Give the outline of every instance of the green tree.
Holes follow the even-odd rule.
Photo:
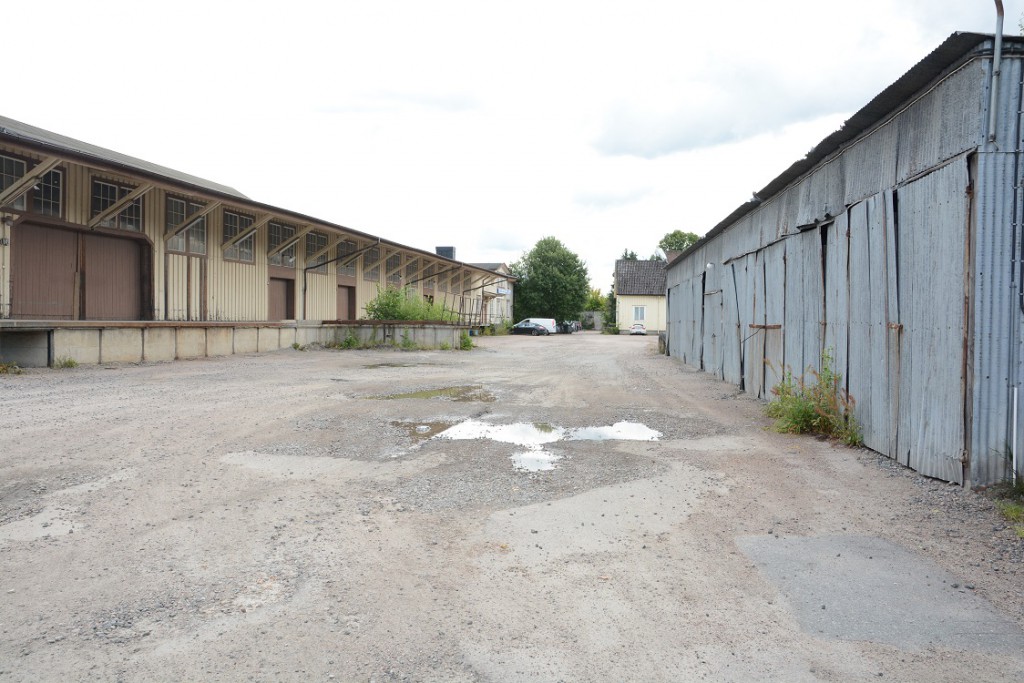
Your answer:
[[[700,238],[697,234],[690,232],[685,232],[680,230],[676,230],[666,234],[659,243],[658,246],[664,251],[684,251],[697,242]]]
[[[637,253],[631,250],[625,249],[623,253],[620,257],[620,260],[631,260],[635,261],[639,259],[638,258]]]
[[[616,311],[617,305],[614,288],[610,288],[605,300],[604,313],[604,319],[606,324],[612,325],[616,324]]]
[[[605,299],[600,290],[595,288],[596,289],[591,289],[586,303],[584,307],[584,311],[602,311],[605,307]]]
[[[519,259],[510,265],[510,271],[518,278],[514,291],[514,317],[519,320],[529,317],[555,318],[558,322],[578,319],[585,306],[590,291],[587,270],[582,260],[554,237],[545,237]]]

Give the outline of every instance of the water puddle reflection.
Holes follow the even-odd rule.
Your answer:
[[[534,472],[554,469],[561,456],[544,450],[545,445],[562,441],[603,441],[607,440],[656,441],[661,437],[661,433],[642,424],[624,421],[612,425],[568,429],[544,423],[517,423],[506,425],[495,425],[472,419],[455,425],[430,438],[457,440],[488,439],[494,441],[513,444],[526,448],[525,452],[514,454],[511,458],[516,469]]]

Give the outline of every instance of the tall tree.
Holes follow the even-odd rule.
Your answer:
[[[558,322],[579,319],[586,303],[590,291],[588,273],[583,261],[554,237],[545,237],[519,259],[510,265],[510,269],[517,278],[514,293],[514,317],[519,320],[529,317],[555,318]]]
[[[686,232],[679,230],[675,230],[665,235],[658,245],[663,251],[684,251],[697,242],[700,238],[697,234],[690,232]]]
[[[620,257],[620,260],[631,260],[635,261],[639,259],[638,258],[637,253],[631,250],[625,249],[623,253]]]

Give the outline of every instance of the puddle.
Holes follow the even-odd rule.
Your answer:
[[[495,402],[495,396],[478,385],[467,385],[395,394],[370,396],[366,398],[378,400],[419,399],[429,399],[438,398],[447,399],[458,402]]]
[[[446,429],[451,426],[451,422],[406,422],[392,421],[391,425],[405,431],[408,436],[416,440],[423,440],[431,438],[442,432]]]
[[[612,440],[635,441],[657,441],[662,434],[639,423],[619,422],[609,426],[602,426],[568,429],[544,423],[517,423],[506,425],[495,425],[476,420],[467,420],[437,434],[434,438],[454,440],[488,439],[524,447],[528,451],[511,456],[515,468],[528,471],[542,471],[554,469],[561,456],[544,450],[545,445],[562,441],[597,441]]]
[[[559,455],[542,450],[537,451],[529,451],[515,454],[509,458],[513,461],[513,468],[530,472],[546,471],[555,469],[557,461],[563,458]]]

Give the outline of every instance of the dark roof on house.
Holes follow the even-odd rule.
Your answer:
[[[667,263],[671,267],[756,208],[763,202],[780,193],[795,181],[826,160],[838,154],[857,138],[895,113],[910,99],[952,69],[972,58],[992,54],[994,35],[963,32],[956,32],[848,119],[843,126],[820,142],[802,159],[798,160],[761,190],[755,193],[755,198],[741,205],[710,230],[696,243]],[[1024,51],[1024,41],[1019,37],[1003,35],[1002,54],[1019,54]]]
[[[615,262],[615,292],[617,296],[666,296],[666,265],[664,261],[635,260],[622,259]]]
[[[486,270],[493,271],[498,271],[501,267],[505,265],[504,263],[471,263],[467,265]]]
[[[71,152],[80,156],[123,167],[128,170],[163,177],[202,189],[243,199],[250,199],[236,189],[191,175],[87,143],[4,117],[0,115],[0,134],[62,152]]]

